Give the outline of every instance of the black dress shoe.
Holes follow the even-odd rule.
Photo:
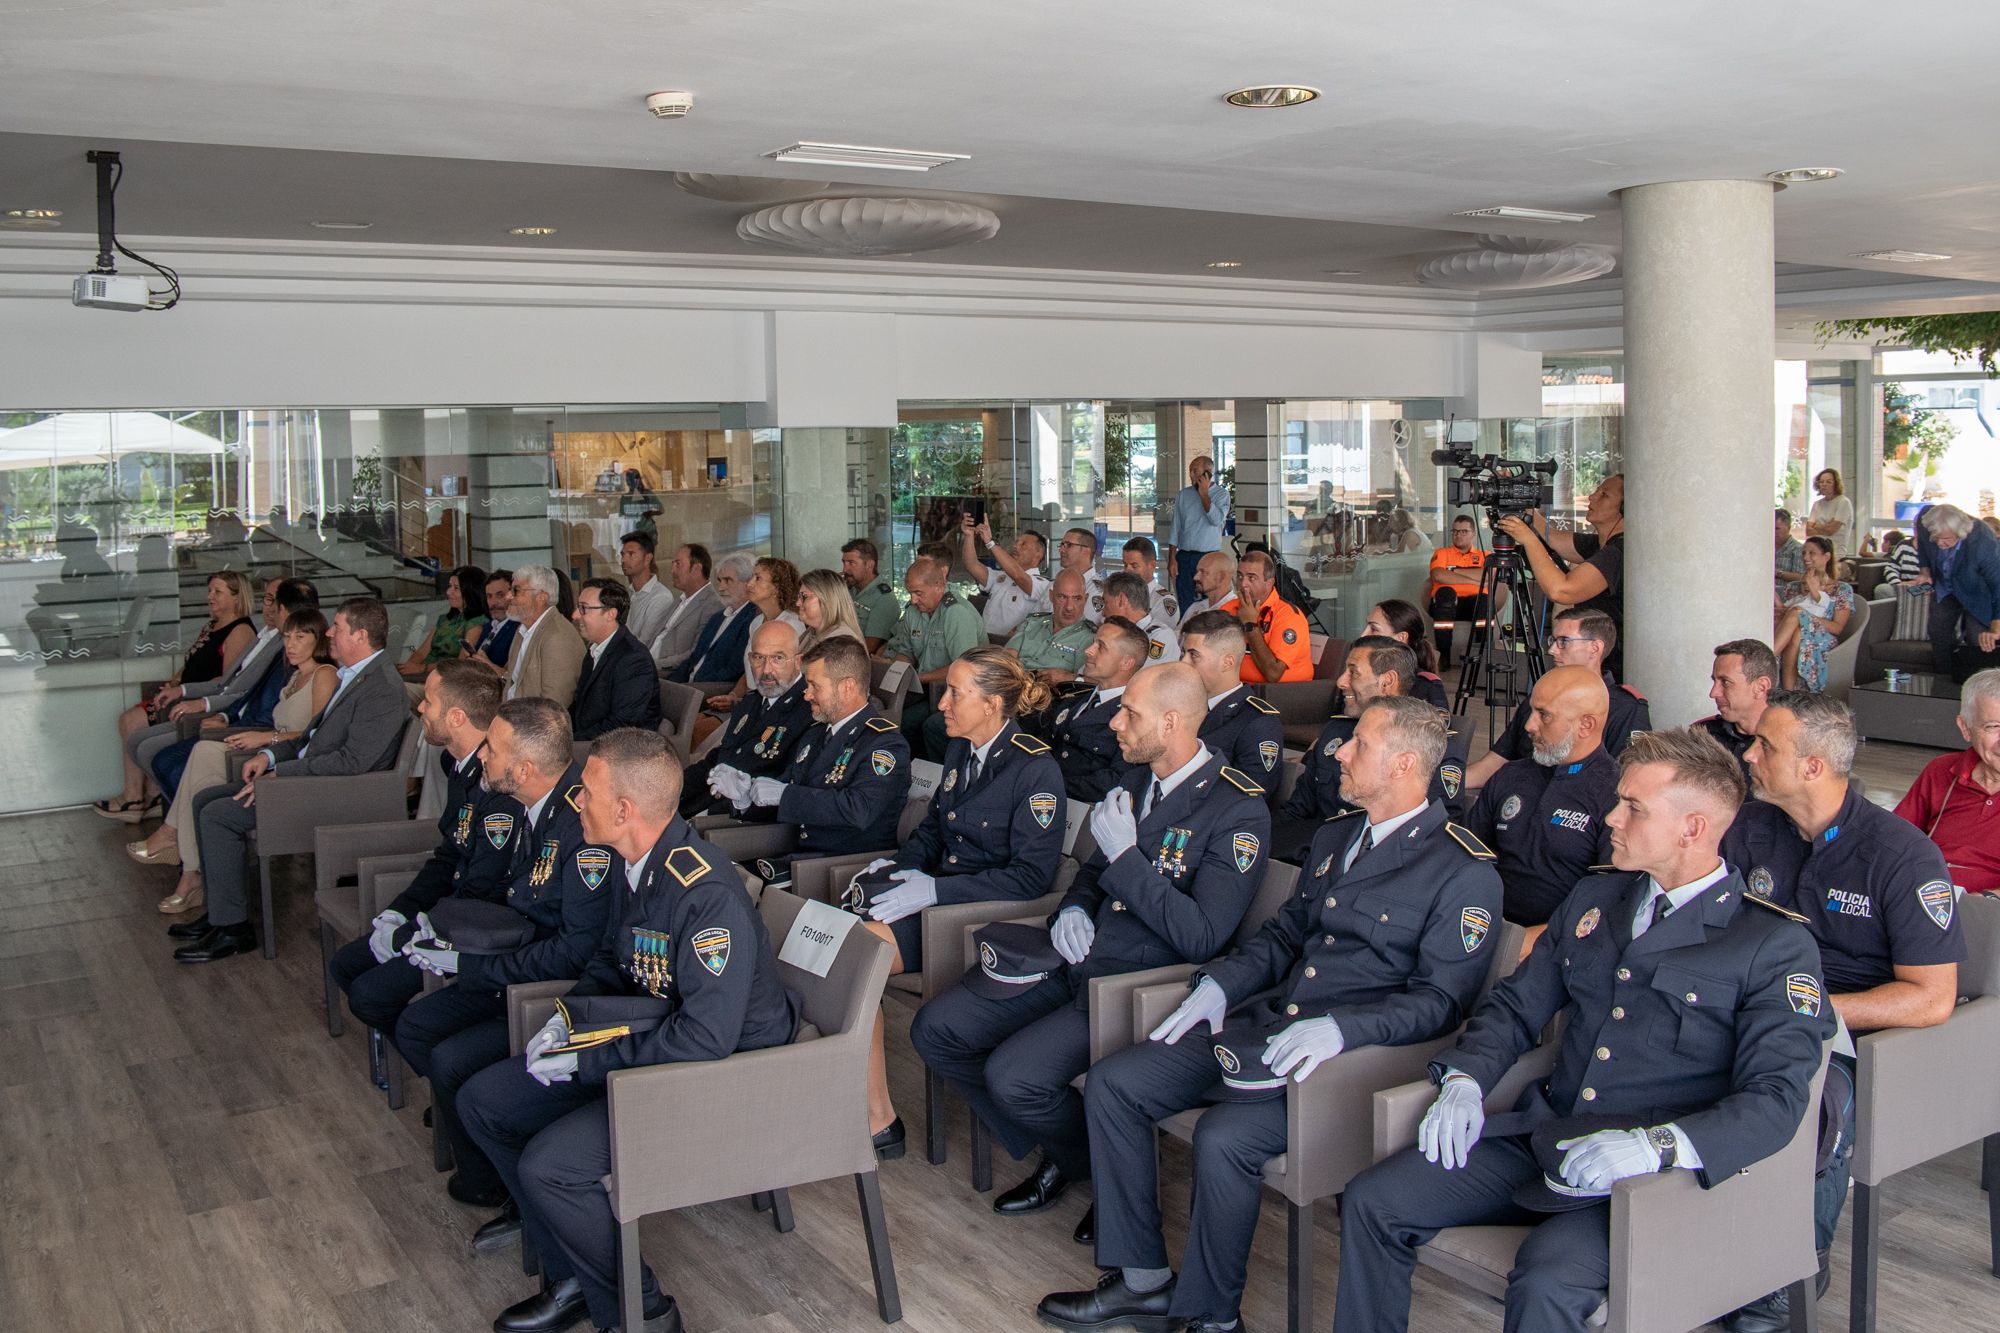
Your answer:
[[[181,939],[199,939],[212,929],[208,916],[205,912],[193,920],[179,923],[169,926],[166,932],[170,938]]]
[[[518,1205],[511,1198],[504,1203],[500,1213],[476,1229],[471,1245],[477,1252],[489,1252],[504,1248],[518,1240],[522,1227]]]
[[[559,1333],[586,1316],[586,1302],[579,1279],[568,1278],[547,1286],[535,1295],[506,1309],[493,1322],[494,1333]]]
[[[898,1116],[890,1126],[872,1136],[873,1148],[879,1160],[888,1161],[902,1158],[906,1151],[906,1133],[903,1121]]]
[[[1022,1215],[1040,1211],[1053,1205],[1065,1190],[1067,1182],[1059,1168],[1045,1155],[1032,1174],[1019,1184],[997,1196],[993,1204],[993,1211],[1003,1215]]]
[[[1783,1333],[1790,1328],[1790,1288],[1783,1288],[1737,1310],[1721,1321],[1728,1333]],[[1815,1280],[1815,1299],[1825,1296],[1830,1280],[1829,1252],[1822,1251],[1819,1255],[1819,1270]]]
[[[1080,1245],[1093,1245],[1095,1240],[1095,1211],[1093,1203],[1082,1216],[1073,1233],[1073,1240]]]
[[[1238,1333],[1242,1326],[1240,1319],[1225,1323],[1201,1317],[1182,1323],[1177,1333]]]
[[[1127,1325],[1143,1333],[1169,1333],[1175,1322],[1168,1314],[1175,1285],[1172,1279],[1155,1292],[1135,1293],[1127,1287],[1121,1269],[1106,1270],[1092,1291],[1060,1292],[1044,1297],[1037,1307],[1038,1317],[1047,1324],[1074,1330],[1091,1330]]]
[[[185,963],[206,963],[257,950],[258,942],[255,928],[247,922],[236,925],[213,927],[200,938],[174,952],[175,961]]]
[[[447,1193],[453,1200],[469,1206],[481,1208],[498,1208],[511,1202],[504,1187],[497,1184],[481,1189],[471,1188],[464,1183],[462,1173],[454,1173],[447,1182]]]
[[[648,1302],[642,1315],[646,1323],[645,1333],[682,1333],[683,1327],[681,1314],[672,1295],[663,1293],[657,1302]],[[612,1325],[601,1333],[619,1333],[619,1325]]]

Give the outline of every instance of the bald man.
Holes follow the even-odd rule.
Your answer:
[[[1547,671],[1533,688],[1526,727],[1532,754],[1506,763],[1486,784],[1465,823],[1496,852],[1505,891],[1505,919],[1540,930],[1573,887],[1589,873],[1610,866],[1612,851],[1605,817],[1616,803],[1618,769],[1603,743],[1611,700],[1601,675],[1589,666],[1560,666]]]
[[[1235,556],[1226,550],[1205,553],[1199,560],[1193,582],[1199,596],[1195,602],[1183,604],[1182,625],[1195,616],[1209,610],[1233,610],[1239,600],[1235,591],[1236,563]]]

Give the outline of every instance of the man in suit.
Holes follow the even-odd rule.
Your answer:
[[[702,625],[689,656],[668,674],[668,679],[680,683],[703,682],[734,682],[743,675],[743,656],[748,643],[750,622],[757,617],[756,609],[748,603],[748,581],[754,569],[754,558],[739,552],[723,559],[717,567],[714,582],[716,609]]]
[[[575,626],[554,607],[561,585],[553,569],[531,564],[515,571],[509,617],[521,626],[510,659],[506,698],[549,698],[566,709],[573,700],[586,647]]]
[[[630,595],[623,586],[610,579],[586,579],[578,591],[574,621],[587,650],[570,710],[575,740],[589,740],[622,726],[656,730],[661,720],[660,688],[655,666],[644,644],[623,624],[630,607]]]
[[[749,805],[751,783],[756,779],[782,776],[813,723],[813,712],[806,698],[796,631],[784,621],[773,621],[759,627],[750,652],[753,683],[723,722],[721,739],[707,756],[687,769],[679,809],[684,818],[703,813],[732,814]]]
[[[512,571],[500,569],[490,572],[486,586],[489,625],[478,646],[469,656],[488,663],[504,675],[515,639],[521,627],[510,615],[512,596]]]
[[[669,609],[660,628],[648,643],[659,672],[669,673],[684,664],[693,653],[702,629],[720,606],[716,589],[710,580],[714,560],[706,546],[690,543],[678,547],[670,558],[667,577],[678,597]]]
[[[1027,721],[1026,728],[1049,742],[1063,773],[1066,793],[1071,799],[1090,805],[1100,800],[1124,779],[1132,766],[1125,758],[1113,725],[1121,706],[1121,699],[1137,672],[1147,665],[1148,639],[1130,619],[1113,616],[1100,625],[1085,650],[1082,682],[1061,687],[1049,707]],[[942,715],[934,715],[927,727],[934,752],[942,752],[947,739]]]
[[[1247,641],[1240,623],[1227,611],[1215,610],[1188,619],[1183,634],[1183,659],[1198,672],[1207,693],[1208,710],[1199,738],[1234,768],[1251,776],[1274,798],[1282,778],[1279,769],[1283,747],[1283,726],[1278,709],[1253,691],[1255,687],[1242,682],[1240,672]],[[1284,846],[1281,838],[1272,843],[1271,854],[1277,857]]]
[[[175,951],[176,960],[188,964],[214,961],[257,948],[256,930],[248,921],[244,860],[247,837],[256,825],[255,799],[260,782],[296,777],[350,775],[387,769],[394,763],[409,716],[408,698],[396,669],[383,654],[388,628],[387,608],[374,597],[355,597],[341,604],[327,635],[340,680],[329,702],[296,740],[277,742],[248,759],[239,785],[220,784],[197,795],[192,809],[202,852],[208,910],[201,918],[169,928],[170,937],[190,942]]]

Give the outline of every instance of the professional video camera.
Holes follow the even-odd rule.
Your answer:
[[[1534,509],[1545,510],[1553,503],[1553,479],[1559,467],[1554,459],[1525,461],[1504,459],[1497,455],[1477,455],[1470,444],[1454,444],[1432,452],[1433,463],[1456,468],[1460,474],[1447,480],[1447,498],[1450,505],[1485,508],[1492,529],[1495,552],[1514,549],[1515,542],[1498,528],[1501,518]]]

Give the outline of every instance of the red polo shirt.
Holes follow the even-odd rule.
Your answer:
[[[1927,764],[1894,812],[1928,834],[1943,852],[1954,883],[1970,891],[2000,891],[2000,793],[1988,794],[1971,778],[1979,760],[1971,749],[1939,757]]]

